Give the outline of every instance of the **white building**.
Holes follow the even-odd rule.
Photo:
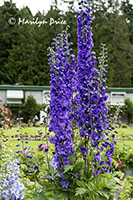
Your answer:
[[[28,96],[32,95],[36,100],[38,104],[49,104],[50,94],[50,86],[32,86],[14,85],[0,85],[0,105],[3,106],[9,107],[12,109],[13,107],[17,107],[21,109],[21,108],[26,101],[28,97]],[[107,102],[111,105],[124,105],[124,101],[127,97],[128,98],[132,101],[133,101],[133,88],[108,88],[107,91],[108,98]],[[45,113],[41,113],[41,116],[45,115],[43,114]],[[127,120],[124,120],[124,124],[126,121]]]

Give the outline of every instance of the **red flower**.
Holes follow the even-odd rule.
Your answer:
[[[121,167],[121,166],[119,162],[117,162],[118,168],[119,170]]]

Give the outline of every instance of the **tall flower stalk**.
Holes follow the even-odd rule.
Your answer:
[[[67,34],[67,30],[65,31],[64,31],[55,38],[53,43],[54,47],[50,48],[50,54],[49,52],[50,57],[49,61],[51,66],[51,91],[50,96],[51,94],[50,107],[50,116],[51,118],[49,127],[49,131],[53,131],[56,135],[54,137],[50,138],[50,143],[54,143],[55,147],[54,158],[54,162],[60,172],[62,173],[63,167],[72,163],[69,160],[70,155],[74,153],[74,150],[72,140],[72,131],[70,127],[70,125],[72,122],[72,117],[70,113],[71,109],[71,105],[72,97],[74,90],[75,86],[74,82],[75,72],[75,56],[71,54],[70,49],[71,43],[68,42],[68,38],[69,34]],[[63,187],[67,188],[69,184],[61,174],[62,179],[61,183]]]
[[[102,170],[109,171],[109,167],[111,164],[111,156],[114,149],[114,143],[109,144],[106,140],[109,140],[105,133],[108,128],[108,122],[106,117],[108,110],[106,103],[107,98],[106,93],[106,86],[104,86],[106,82],[106,77],[105,79],[106,72],[105,68],[106,64],[105,59],[106,55],[104,45],[102,49],[102,54],[99,61],[99,69],[96,68],[97,63],[96,61],[95,52],[92,51],[93,44],[92,37],[92,31],[90,26],[91,20],[90,13],[90,9],[86,1],[80,1],[79,6],[80,4],[77,21],[78,27],[78,63],[77,80],[78,80],[77,87],[78,92],[74,100],[78,102],[78,107],[77,124],[79,128],[80,135],[84,142],[80,149],[83,155],[87,155],[92,156],[94,153],[94,158],[91,164],[89,159],[85,156],[84,156],[85,164],[85,172],[88,173],[89,171],[89,166],[93,164],[93,174],[101,173]],[[102,158],[104,151],[107,158],[106,163]],[[96,169],[95,167],[97,162],[98,166]],[[107,150],[105,150],[106,146]]]

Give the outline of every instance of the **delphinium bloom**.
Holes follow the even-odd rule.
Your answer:
[[[86,136],[89,132],[91,135],[91,131],[94,128],[90,125],[91,123],[90,112],[95,109],[94,108],[93,104],[98,101],[98,96],[95,92],[97,86],[98,85],[94,84],[94,79],[96,75],[97,77],[97,69],[96,71],[95,66],[97,63],[93,56],[93,52],[91,52],[91,49],[93,45],[92,38],[92,32],[90,26],[91,20],[90,13],[90,9],[88,6],[86,1],[82,1],[78,4],[80,4],[80,10],[78,13],[77,23],[78,27],[78,64],[77,79],[78,77],[77,90],[78,92],[74,100],[78,102],[78,108],[79,116],[78,114],[77,124],[80,129],[80,133],[81,137],[82,137]],[[93,113],[95,112],[93,111],[92,115],[96,115],[93,118],[97,116],[97,113]]]
[[[71,43],[68,42],[68,38],[69,34],[68,35],[67,31],[63,31],[62,33],[58,35],[56,39],[54,39],[54,43],[55,49],[54,47],[50,48],[50,59],[49,59],[51,67],[51,91],[50,93],[51,97],[50,104],[50,113],[51,121],[50,119],[49,131],[53,131],[55,133],[54,137],[50,138],[50,143],[54,143],[55,147],[54,158],[54,165],[61,171],[64,166],[67,165],[71,164],[69,160],[70,155],[74,153],[74,150],[72,140],[72,132],[70,126],[73,120],[71,114],[70,115],[71,109],[71,105],[72,97],[75,87],[74,79],[75,75],[75,56],[71,54],[71,47],[70,49]],[[64,187],[68,187],[68,183],[64,178],[61,183],[63,188]]]
[[[109,167],[111,167],[112,161],[112,154],[114,151],[115,146],[116,144],[115,137],[115,133],[117,133],[118,132],[114,129],[117,128],[112,125],[113,124],[117,123],[117,119],[119,114],[119,111],[114,114],[116,115],[112,116],[113,115],[109,114],[110,111],[107,105],[106,101],[106,97],[105,93],[106,91],[106,87],[104,86],[106,82],[106,77],[105,79],[106,72],[107,60],[106,62],[107,54],[105,44],[102,44],[102,50],[100,54],[99,61],[99,81],[98,79],[99,85],[99,90],[101,94],[101,98],[104,100],[102,106],[103,104],[103,109],[105,109],[107,110],[106,115],[102,116],[103,118],[104,116],[104,122],[105,122],[103,127],[103,131],[104,141],[101,141],[100,145],[99,146],[100,152],[104,151],[105,159],[104,163],[103,164],[103,160],[99,162],[99,166],[100,166],[102,170],[109,171]]]
[[[108,141],[102,143],[106,145],[107,150],[106,152],[107,162],[102,163],[101,151],[104,149],[100,146],[103,140],[110,140],[106,136],[105,132],[108,128],[107,117],[106,117],[108,110],[106,104],[107,97],[105,91],[106,93],[106,86],[103,85],[106,83],[105,72],[106,72],[105,68],[105,63],[101,62],[99,71],[96,67],[97,62],[96,61],[95,52],[92,51],[93,44],[92,37],[92,31],[90,25],[91,22],[90,11],[87,1],[80,1],[79,6],[80,4],[77,21],[78,27],[78,62],[77,81],[78,79],[77,88],[77,94],[74,99],[78,104],[77,119],[77,124],[79,128],[80,136],[84,138],[84,142],[85,148],[89,148],[88,153],[93,151],[96,152],[94,161],[98,162],[99,166],[102,170],[109,171],[109,167],[111,164],[111,155],[114,150],[114,146],[113,142],[108,145]],[[101,67],[102,64],[102,69]]]
[[[6,165],[6,170],[7,170],[1,183],[0,182],[1,188],[1,194],[0,194],[2,199],[5,200],[24,199],[24,192],[23,192],[25,188],[24,189],[24,185],[20,183],[19,176],[19,168],[17,164],[18,163],[14,161],[14,162],[11,163]]]

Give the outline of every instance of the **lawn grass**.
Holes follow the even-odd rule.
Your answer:
[[[123,136],[121,137],[126,136],[133,136],[133,128],[118,128],[118,130],[117,128],[118,132],[117,136]]]
[[[6,130],[5,131],[5,136],[11,137],[12,136],[19,135],[22,131],[22,133],[24,136],[26,131],[30,137],[31,134],[32,136],[39,135],[39,133],[37,132],[42,131],[44,134],[44,136],[46,131],[46,133],[48,132],[48,128],[42,127],[29,127],[21,128],[21,129],[18,127],[13,127],[13,128]],[[118,132],[119,133],[115,136],[133,136],[133,128],[117,128]]]
[[[6,137],[11,137],[12,136],[19,135],[21,132],[23,136],[24,134],[25,136],[25,132],[27,132],[29,136],[33,135],[31,136],[39,135],[39,132],[42,131],[44,135],[46,130],[46,134],[48,130],[47,126],[46,128],[44,127],[29,127],[21,128],[21,129],[18,127],[13,127],[13,128],[5,130],[4,131]]]
[[[46,141],[38,140],[40,141],[34,140],[33,141],[31,140],[27,142],[29,142],[30,143],[25,143],[24,141],[24,146],[30,147],[30,146],[35,150],[33,151],[37,151],[38,145],[39,144],[46,144]],[[10,148],[12,150],[16,150],[19,148],[15,148],[17,147],[15,146],[19,144],[21,149],[22,149],[22,145],[21,141],[17,141],[16,139],[9,139],[7,144],[7,148]]]
[[[38,135],[39,137],[39,131],[42,131],[44,137],[47,132],[48,132],[48,128],[42,127],[31,127],[21,128],[21,129],[17,127],[13,127],[13,128],[6,130],[5,131],[5,136],[9,137],[17,135],[19,135],[21,132],[22,134],[23,135],[33,136]],[[118,134],[116,134],[117,139],[118,138],[122,136],[123,138],[123,136],[127,137],[129,136],[133,136],[133,128],[117,128],[118,132]],[[46,141],[36,140],[30,140],[28,144],[25,145],[33,147],[36,152],[37,149],[38,144],[39,144],[43,142],[46,143]],[[21,142],[14,139],[10,139],[8,140],[9,142],[9,148],[10,148],[15,150],[15,146]],[[117,140],[119,146],[120,145],[127,144],[131,146],[132,149],[133,147],[133,140],[124,140],[120,139],[122,140]],[[25,134],[26,131],[29,134]]]
[[[130,145],[133,150],[133,140],[118,140],[117,143],[118,146],[123,146],[125,144]]]

